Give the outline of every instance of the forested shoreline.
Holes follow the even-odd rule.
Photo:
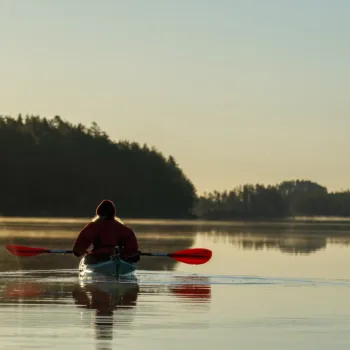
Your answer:
[[[114,200],[117,208],[117,215],[121,217],[148,218],[193,218],[192,211],[196,196],[194,185],[184,174],[172,156],[166,157],[155,148],[133,142],[123,141],[115,142],[94,122],[89,128],[81,124],[74,125],[64,120],[59,116],[49,119],[36,116],[15,117],[0,116],[0,213],[4,216],[23,216],[80,217],[94,214],[94,209],[101,199],[108,198]]]
[[[311,181],[305,180],[291,180],[275,185],[247,185],[239,186],[230,191],[226,191],[220,192],[216,191],[202,195],[197,200],[195,208],[195,216],[203,219],[218,220],[235,220],[246,219],[250,220],[259,219],[277,219],[291,217],[303,216],[350,217],[350,191],[338,192],[328,192],[327,188]]]
[[[350,192],[328,192],[327,188],[309,180],[289,180],[276,185],[245,184],[223,192],[215,191],[198,195],[194,185],[179,166],[173,156],[165,157],[162,153],[153,147],[128,141],[113,141],[94,121],[90,127],[79,124],[75,125],[57,116],[51,119],[28,115],[19,117],[0,116],[0,215],[6,216],[59,217],[83,217],[93,214],[93,210],[100,200],[107,198],[114,200],[117,207],[117,215],[126,218],[150,218],[230,220],[278,219],[296,216],[350,216]]]

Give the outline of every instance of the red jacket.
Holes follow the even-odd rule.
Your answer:
[[[108,220],[100,222],[92,222],[86,225],[79,234],[72,251],[79,253],[79,255],[85,253],[92,243],[94,249],[88,254],[113,254],[115,246],[123,247],[123,251],[122,255],[125,257],[131,256],[137,254],[139,249],[136,237],[133,231],[129,228],[115,220]]]

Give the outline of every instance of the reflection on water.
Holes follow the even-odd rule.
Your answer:
[[[175,276],[175,286],[170,286],[169,290],[175,295],[180,298],[185,299],[187,298],[199,300],[205,302],[210,301],[211,295],[211,287],[209,282],[209,278],[205,276]]]
[[[78,280],[78,259],[70,255],[43,255],[27,258],[18,258],[6,253],[5,244],[11,243],[50,248],[70,248],[81,226],[80,221],[67,224],[37,223],[27,226],[23,223],[4,223],[0,231],[0,327],[1,349],[47,349],[54,348],[96,350],[139,348],[147,350],[162,348],[169,350],[187,349],[195,344],[202,349],[301,349],[349,349],[350,295],[350,255],[348,251],[350,224],[280,224],[268,225],[246,224],[232,225],[161,223],[155,225],[136,222],[132,225],[139,239],[142,251],[169,252],[194,247],[204,247],[213,250],[213,257],[207,264],[194,266],[176,262],[170,258],[142,257],[136,273],[136,279],[121,283],[102,279]]]
[[[121,309],[126,310],[135,307],[139,291],[139,285],[136,283],[93,283],[87,284],[76,285],[72,292],[72,295],[77,306],[91,310],[95,310],[94,322],[95,336],[95,340],[113,340],[113,330],[119,319],[117,314],[116,321],[114,318],[114,311]],[[122,319],[122,324],[125,325],[132,320],[126,317],[124,311],[124,316]],[[106,344],[105,343],[99,344],[97,349],[107,349]]]
[[[309,254],[325,248],[327,244],[327,237],[303,235],[294,233],[280,232],[279,235],[273,234],[268,234],[262,235],[261,233],[247,232],[230,233],[226,232],[215,231],[213,232],[205,232],[201,235],[209,237],[215,242],[224,242],[244,250],[279,250],[284,253],[291,254]]]
[[[72,277],[75,272],[63,271],[61,275],[56,271],[52,271],[53,278],[40,271],[35,271],[24,276],[19,273],[8,274],[0,290],[0,310],[2,305],[8,305],[14,308],[16,304],[22,305],[19,319],[23,319],[24,314],[30,314],[30,305],[40,308],[34,316],[33,322],[40,326],[51,322],[50,311],[55,306],[73,304],[81,314],[81,320],[80,327],[75,320],[74,328],[90,327],[95,341],[95,349],[102,350],[113,349],[113,341],[120,338],[121,332],[131,328],[135,319],[140,324],[148,324],[147,318],[156,312],[154,308],[155,303],[165,302],[168,297],[173,299],[181,309],[181,303],[186,303],[194,314],[201,305],[209,304],[211,297],[211,287],[208,282],[208,278],[195,276],[178,276],[173,279],[169,274],[170,285],[154,276],[150,279],[141,273],[138,277],[140,281],[136,278],[122,283],[103,278],[97,280],[83,281]],[[144,308],[135,313],[139,296]],[[67,316],[66,323],[60,327],[70,327],[71,318]],[[81,348],[73,342],[74,348]],[[157,295],[162,296],[158,301]],[[22,328],[27,327],[23,323]]]

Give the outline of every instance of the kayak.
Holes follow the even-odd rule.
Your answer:
[[[80,277],[84,277],[94,275],[96,274],[101,275],[116,276],[117,278],[120,276],[129,276],[133,275],[136,269],[136,264],[132,264],[122,260],[119,256],[115,256],[110,260],[95,264],[88,264],[90,265],[85,264],[84,259],[85,258],[81,259],[79,266],[79,273]]]

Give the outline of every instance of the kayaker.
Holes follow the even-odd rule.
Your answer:
[[[96,213],[97,217],[91,222],[86,225],[79,234],[73,247],[73,252],[76,257],[80,257],[86,254],[85,259],[85,264],[91,264],[103,261],[109,260],[110,256],[114,254],[116,245],[120,247],[120,257],[127,262],[135,263],[140,260],[139,248],[137,239],[133,231],[122,223],[116,219],[116,211],[114,203],[109,200],[104,200],[97,206]]]

